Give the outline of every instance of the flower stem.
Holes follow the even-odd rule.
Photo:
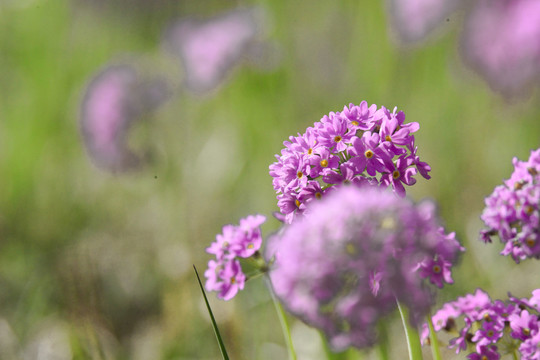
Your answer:
[[[351,348],[340,352],[336,352],[332,351],[324,334],[321,330],[319,332],[323,349],[327,360],[361,360],[365,358],[362,353],[358,352],[358,350]]]
[[[430,313],[428,313],[427,320],[429,328],[429,333],[431,345],[433,360],[442,360],[442,359],[440,351],[439,344],[436,332],[435,332],[432,320],[432,317]]]
[[[407,317],[407,312],[396,299],[398,307],[402,321],[406,337],[409,355],[409,360],[423,360],[419,335],[418,336],[418,331],[409,325]]]
[[[390,359],[389,354],[388,337],[386,328],[382,322],[381,321],[378,327],[379,333],[379,339],[377,348],[378,356],[380,360],[388,360]]]
[[[284,310],[274,293],[268,276],[266,276],[266,280],[269,291],[277,313],[281,326],[282,330],[287,346],[289,356],[289,360],[297,360],[296,352],[295,352],[293,344],[290,329],[286,317]]]

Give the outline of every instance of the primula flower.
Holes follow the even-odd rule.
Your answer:
[[[491,195],[485,199],[486,207],[480,217],[488,228],[481,231],[480,239],[485,242],[491,242],[491,237],[497,235],[505,246],[501,254],[511,256],[516,263],[529,258],[540,258],[540,214],[539,210],[540,198],[540,149],[532,151],[528,161],[524,162],[513,158],[514,171],[510,178],[501,185],[497,186]]]
[[[144,113],[152,110],[160,104],[168,97],[169,91],[168,84],[157,76],[143,76],[136,66],[125,63],[106,67],[98,72],[90,82],[85,91],[81,106],[80,127],[83,139],[87,150],[90,157],[98,167],[112,172],[125,171],[136,167],[141,164],[141,157],[128,147],[127,138],[129,130],[141,117]]]
[[[218,298],[225,300],[229,300],[235,296],[239,290],[242,290],[247,279],[238,260],[240,258],[247,258],[260,256],[258,252],[262,244],[262,235],[260,227],[267,219],[261,215],[251,215],[240,220],[240,225],[225,225],[222,230],[222,233],[216,236],[216,240],[205,250],[209,253],[215,255],[216,259],[209,261],[207,270],[205,271],[206,283],[205,287],[209,291],[214,291],[218,292]]]
[[[369,105],[364,101],[358,105],[350,104],[344,108],[342,112],[331,112],[304,132],[284,142],[285,148],[281,150],[281,155],[276,155],[276,161],[269,166],[269,172],[273,179],[273,186],[277,194],[279,209],[288,224],[305,211],[298,203],[302,201],[299,195],[314,181],[319,181],[322,195],[327,189],[344,184],[354,184],[355,186],[376,185],[387,187],[391,185],[395,193],[401,196],[405,196],[405,188],[402,184],[411,185],[415,183],[414,176],[418,170],[424,178],[429,178],[430,167],[418,157],[413,133],[419,129],[418,122],[405,123],[405,114],[395,108],[392,112],[384,107],[377,109],[376,105]]]
[[[233,66],[237,64],[244,54],[261,43],[257,39],[261,30],[262,18],[260,9],[237,9],[206,20],[192,19],[181,19],[169,26],[164,35],[164,45],[167,50],[181,58],[185,76],[186,88],[198,94],[207,92],[218,86],[230,71]]]
[[[394,32],[400,41],[407,43],[413,43],[422,41],[443,24],[445,21],[460,4],[462,0],[387,0],[388,9],[390,13],[390,25],[394,28]]]
[[[427,285],[418,269],[426,260],[442,257],[450,264],[454,264],[462,248],[453,237],[447,238],[440,230],[434,211],[434,206],[416,206],[407,200],[373,187],[342,186],[335,189],[321,200],[310,204],[307,209],[306,215],[285,226],[282,231],[268,239],[265,255],[266,260],[272,264],[269,274],[274,291],[286,308],[308,324],[323,330],[335,350],[342,350],[350,346],[362,348],[375,344],[377,324],[383,317],[396,309],[396,299],[411,310],[413,320],[426,313],[433,301],[433,291]],[[438,249],[446,249],[444,254],[438,253]],[[444,276],[441,281],[452,280]]]
[[[455,334],[458,322],[462,317],[464,325],[458,332],[459,336],[450,340],[450,347],[455,347],[457,353],[468,350],[469,346],[474,346],[474,351],[467,356],[468,359],[499,359],[506,354],[514,354],[517,349],[521,354],[521,359],[533,360],[538,359],[540,346],[540,317],[537,309],[529,304],[536,302],[536,296],[540,289],[534,290],[533,295],[530,299],[518,299],[510,295],[507,301],[491,301],[488,294],[478,288],[474,294],[469,294],[454,301],[446,303],[432,318],[435,331],[444,330]],[[427,324],[424,324],[424,329],[422,336],[424,343],[428,336]]]
[[[540,2],[536,0],[478,0],[467,18],[462,40],[465,57],[489,83],[493,88],[509,95],[520,94],[540,79],[540,25]]]

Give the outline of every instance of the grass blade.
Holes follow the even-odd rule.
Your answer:
[[[194,264],[193,266],[200,288],[202,293],[206,304],[207,309],[211,319],[213,328],[218,342],[221,353],[222,356],[224,360],[229,360],[229,359],[224,343],[222,339],[216,322],[209,303],[203,286],[196,268]]]

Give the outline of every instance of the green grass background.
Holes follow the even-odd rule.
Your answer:
[[[540,110],[538,93],[511,102],[490,90],[485,82],[464,65],[458,49],[463,17],[456,14],[441,26],[444,33],[417,47],[403,47],[394,41],[383,2],[350,0],[323,2],[273,0],[226,2],[209,0],[183,1],[0,0],[0,359],[218,359],[220,353],[191,267],[194,263],[202,274],[209,257],[204,251],[224,224],[235,223],[246,214],[261,213],[269,217],[277,209],[268,169],[288,136],[301,132],[325,114],[364,100],[391,108],[396,106],[421,125],[416,140],[421,158],[432,166],[432,180],[420,179],[407,193],[414,199],[431,198],[438,201],[441,217],[449,231],[455,231],[468,249],[454,275],[456,283],[440,292],[439,303],[483,286],[495,298],[505,297],[508,290],[517,296],[527,296],[538,284],[538,263],[530,260],[520,265],[498,255],[500,244],[485,246],[477,241],[484,196],[511,174],[513,156],[526,160],[530,151],[540,145]],[[175,18],[194,15],[211,16],[239,5],[261,5],[269,18],[268,37],[279,45],[279,65],[272,72],[239,65],[216,92],[202,98],[182,91],[133,130],[135,146],[149,149],[152,161],[139,171],[116,175],[101,171],[88,159],[80,137],[78,121],[82,93],[94,73],[110,62],[141,55],[146,63],[179,76],[158,45],[163,27]],[[209,295],[232,359],[279,359],[287,356],[279,324],[263,282],[252,281],[232,302],[222,302]],[[321,358],[319,335],[297,322],[292,331],[302,360]],[[389,320],[393,358],[403,358],[404,338],[395,319]],[[278,228],[279,223],[272,219],[262,228],[267,235]]]

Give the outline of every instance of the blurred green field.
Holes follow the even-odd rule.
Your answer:
[[[456,16],[444,25],[449,31],[420,47],[404,48],[392,41],[383,2],[343,0],[318,4],[280,0],[225,3],[215,0],[146,2],[73,0],[0,0],[0,359],[219,359],[219,350],[191,267],[194,263],[202,274],[209,257],[204,251],[224,225],[252,213],[268,215],[277,209],[268,169],[287,137],[301,131],[331,111],[340,111],[345,104],[366,101],[391,108],[397,106],[422,127],[416,136],[420,156],[432,166],[432,180],[420,179],[407,193],[416,200],[428,197],[437,201],[448,231],[455,231],[467,249],[454,277],[456,283],[440,293],[440,303],[481,286],[495,298],[505,297],[508,291],[519,297],[531,295],[538,266],[530,260],[516,267],[512,260],[498,256],[502,245],[485,246],[477,240],[484,197],[512,172],[512,157],[527,160],[530,150],[540,146],[540,99],[537,92],[527,99],[509,102],[490,90],[486,83],[463,64],[458,49],[462,19]],[[138,54],[166,69],[171,64],[159,47],[162,28],[175,18],[191,15],[210,16],[238,5],[261,5],[269,17],[269,37],[279,45],[281,62],[275,70],[267,71],[240,65],[217,92],[202,98],[182,91],[136,128],[135,145],[149,149],[151,161],[142,170],[124,174],[109,174],[92,165],[81,142],[78,120],[82,92],[93,74],[109,62]],[[222,302],[209,295],[232,359],[278,359],[287,357],[283,337],[264,282],[254,280],[231,302]],[[292,326],[301,359],[318,359],[321,355],[318,335],[299,323]],[[391,340],[394,354],[402,354],[405,342],[396,320]],[[262,228],[266,234],[276,231],[280,224],[272,219]]]

